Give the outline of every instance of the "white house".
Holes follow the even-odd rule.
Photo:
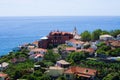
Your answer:
[[[0,70],[3,70],[7,68],[9,64],[10,63],[4,62],[0,64]]]
[[[78,40],[72,39],[67,41],[66,40],[66,44],[69,46],[71,46],[77,48],[83,48],[83,46],[84,42]]]
[[[120,34],[118,34],[117,37],[118,40],[120,40]]]
[[[70,65],[70,63],[65,61],[66,60],[61,60],[56,62],[56,66],[58,66],[64,68],[68,68]]]
[[[92,49],[97,50],[97,47],[95,42],[91,42],[91,48],[94,48]]]
[[[35,46],[30,45],[26,48],[29,50],[31,50],[35,48]]]
[[[113,36],[106,34],[104,35],[100,35],[99,39],[100,37],[100,40],[113,40]]]

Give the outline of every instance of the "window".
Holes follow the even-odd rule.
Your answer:
[[[66,74],[66,78],[70,78],[70,75],[68,74]]]
[[[78,46],[78,44],[75,45]]]
[[[57,39],[56,35],[54,38],[55,39]]]

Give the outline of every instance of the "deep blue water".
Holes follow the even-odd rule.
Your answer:
[[[98,29],[109,30],[120,29],[120,17],[92,17],[94,16],[88,17],[87,16],[81,17],[66,17],[62,16],[64,17],[0,17],[0,55],[2,55],[6,54],[13,48],[19,45],[26,43],[32,42],[36,40],[38,40],[43,36],[47,35],[50,31],[54,30],[71,31],[72,31],[74,27],[77,27],[79,33],[83,32],[85,30],[94,31],[92,30]]]

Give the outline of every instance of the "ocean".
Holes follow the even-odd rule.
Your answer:
[[[118,16],[85,16],[73,16],[75,17],[67,16],[69,17],[65,16],[46,16],[42,17],[38,16],[39,17],[35,16],[37,17],[0,17],[0,55],[4,55],[6,54],[14,48],[22,44],[26,43],[30,43],[34,41],[38,40],[42,37],[48,35],[49,32],[51,31],[58,30],[63,31],[67,31],[72,32],[75,26],[77,28],[79,33],[80,33],[86,30],[92,31],[96,29],[108,30],[108,31],[116,29],[120,29],[120,17]]]

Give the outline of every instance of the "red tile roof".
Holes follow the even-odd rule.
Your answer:
[[[34,52],[39,52],[44,51],[42,52],[47,52],[47,49],[40,48],[37,48],[30,50]]]
[[[112,46],[116,47],[120,47],[120,41],[112,41],[111,44]]]
[[[50,33],[52,35],[59,34],[63,35],[67,34],[71,34],[72,33],[67,32],[55,31]]]
[[[80,67],[74,66],[72,67],[71,67],[63,73],[70,74],[74,74],[85,77],[95,76],[97,72],[98,71],[93,69]]]
[[[44,57],[44,54],[41,54],[38,53],[30,55],[30,57],[38,58],[39,57]]]
[[[92,48],[88,48],[86,51],[91,53],[92,52],[96,51]]]
[[[44,57],[44,54],[35,54],[35,58],[42,57]]]
[[[36,41],[31,44],[38,45],[38,41]]]
[[[84,42],[82,41],[77,40],[73,39],[70,39],[69,42],[71,42],[75,44],[84,44]]]
[[[76,51],[76,48],[72,47],[66,47],[66,49],[64,50],[69,51]]]
[[[8,76],[8,75],[4,73],[0,73],[0,77],[4,77],[4,78]]]

